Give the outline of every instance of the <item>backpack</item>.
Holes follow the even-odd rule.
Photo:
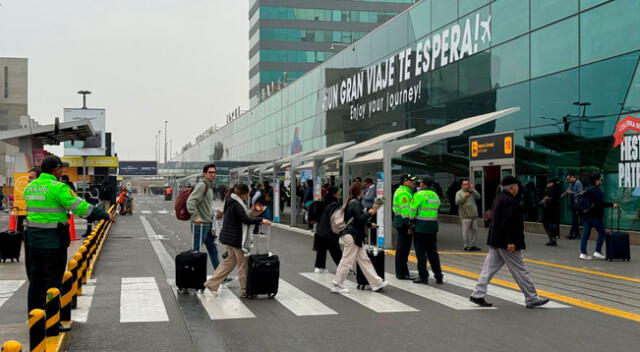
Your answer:
[[[584,214],[593,208],[595,204],[592,200],[590,196],[589,197],[588,192],[593,186],[588,186],[584,191],[576,194],[574,198],[574,210],[580,214]]]
[[[344,220],[345,210],[347,205],[351,203],[349,202],[334,211],[330,218],[330,226],[333,233],[339,234],[352,222],[353,218],[349,219],[346,223]]]
[[[307,220],[309,224],[313,224],[319,222],[321,216],[324,210],[325,206],[325,205],[324,201],[319,200],[311,203],[308,209],[308,218]]]
[[[175,209],[176,219],[185,221],[191,219],[191,215],[187,208],[187,201],[192,192],[195,187],[188,187],[181,189],[176,198],[175,205]],[[208,191],[208,184],[204,183],[206,188],[205,191],[205,195]]]

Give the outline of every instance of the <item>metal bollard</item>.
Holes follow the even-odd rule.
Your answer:
[[[8,340],[10,341],[6,341],[2,346],[0,352],[22,352],[22,346],[18,341],[12,340]]]
[[[77,308],[77,271],[78,267],[76,259],[72,259],[68,262],[67,267],[68,271],[72,274],[71,281],[72,285],[71,290],[72,295],[71,296],[71,302],[70,306],[72,310]]]
[[[58,336],[58,325],[60,321],[60,291],[56,288],[50,288],[47,292],[45,310],[46,308],[46,337]]]
[[[63,275],[62,283],[61,288],[60,310],[61,330],[66,332],[66,329],[70,329],[71,321],[71,304],[72,298],[74,294],[73,289],[73,275],[70,271],[66,271]]]
[[[45,352],[46,347],[45,334],[45,314],[44,310],[40,309],[35,309],[30,312],[28,322],[29,326],[29,330],[30,352]]]
[[[81,287],[81,284],[87,283],[84,277],[88,263],[87,256],[86,257],[87,249],[85,246],[80,246],[82,247],[79,247],[78,251],[81,255],[82,256],[81,263],[79,262],[80,267],[79,271],[78,276],[79,287]]]

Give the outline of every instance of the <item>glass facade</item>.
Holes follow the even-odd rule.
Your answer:
[[[563,180],[569,171],[577,172],[583,180],[594,171],[604,175],[603,189],[607,200],[620,203],[623,209],[621,227],[640,231],[640,175],[638,153],[633,151],[636,131],[628,131],[625,140],[616,127],[623,120],[640,119],[640,2],[636,0],[599,1],[595,0],[530,1],[522,0],[425,0],[415,5],[307,73],[201,143],[182,154],[190,160],[201,160],[214,143],[221,142],[227,151],[224,160],[269,161],[284,157],[298,150],[308,151],[347,141],[360,142],[387,132],[411,128],[422,133],[464,118],[516,106],[521,111],[469,131],[466,135],[438,142],[394,160],[394,175],[405,171],[433,176],[442,189],[443,211],[450,211],[449,188],[455,190],[460,179],[469,177],[468,136],[513,131],[515,139],[515,173],[525,186],[526,220],[541,221],[541,212],[537,206],[547,182],[554,177]],[[381,169],[381,164],[372,164],[354,169],[358,175],[372,175]],[[567,203],[563,203],[562,220],[566,225],[570,220]]]

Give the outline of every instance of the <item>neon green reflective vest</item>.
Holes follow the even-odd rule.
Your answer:
[[[439,197],[433,190],[427,189],[418,192],[414,195],[410,207],[410,218],[416,220],[416,233],[434,233],[438,231],[437,221],[438,217],[438,210],[441,203]]]
[[[81,217],[86,218],[92,214],[94,207],[90,204],[76,195],[67,184],[57,181],[54,175],[46,173],[41,173],[39,177],[28,184],[24,191],[24,197],[27,208],[27,240],[29,245],[34,248],[57,248],[61,247],[57,230],[58,223],[66,223],[68,210]]]
[[[411,201],[412,197],[412,193],[410,188],[406,187],[407,186],[400,185],[394,194],[393,201],[393,205],[392,209],[395,215],[406,219],[409,215],[409,208]]]

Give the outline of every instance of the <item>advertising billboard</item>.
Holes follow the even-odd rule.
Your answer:
[[[106,152],[105,137],[106,122],[105,121],[105,109],[92,109],[70,108],[64,108],[64,122],[69,122],[86,119],[90,120],[96,135],[88,138],[84,141],[69,141],[64,143],[64,156],[104,156]]]
[[[119,161],[119,176],[153,176],[157,175],[157,161]]]

